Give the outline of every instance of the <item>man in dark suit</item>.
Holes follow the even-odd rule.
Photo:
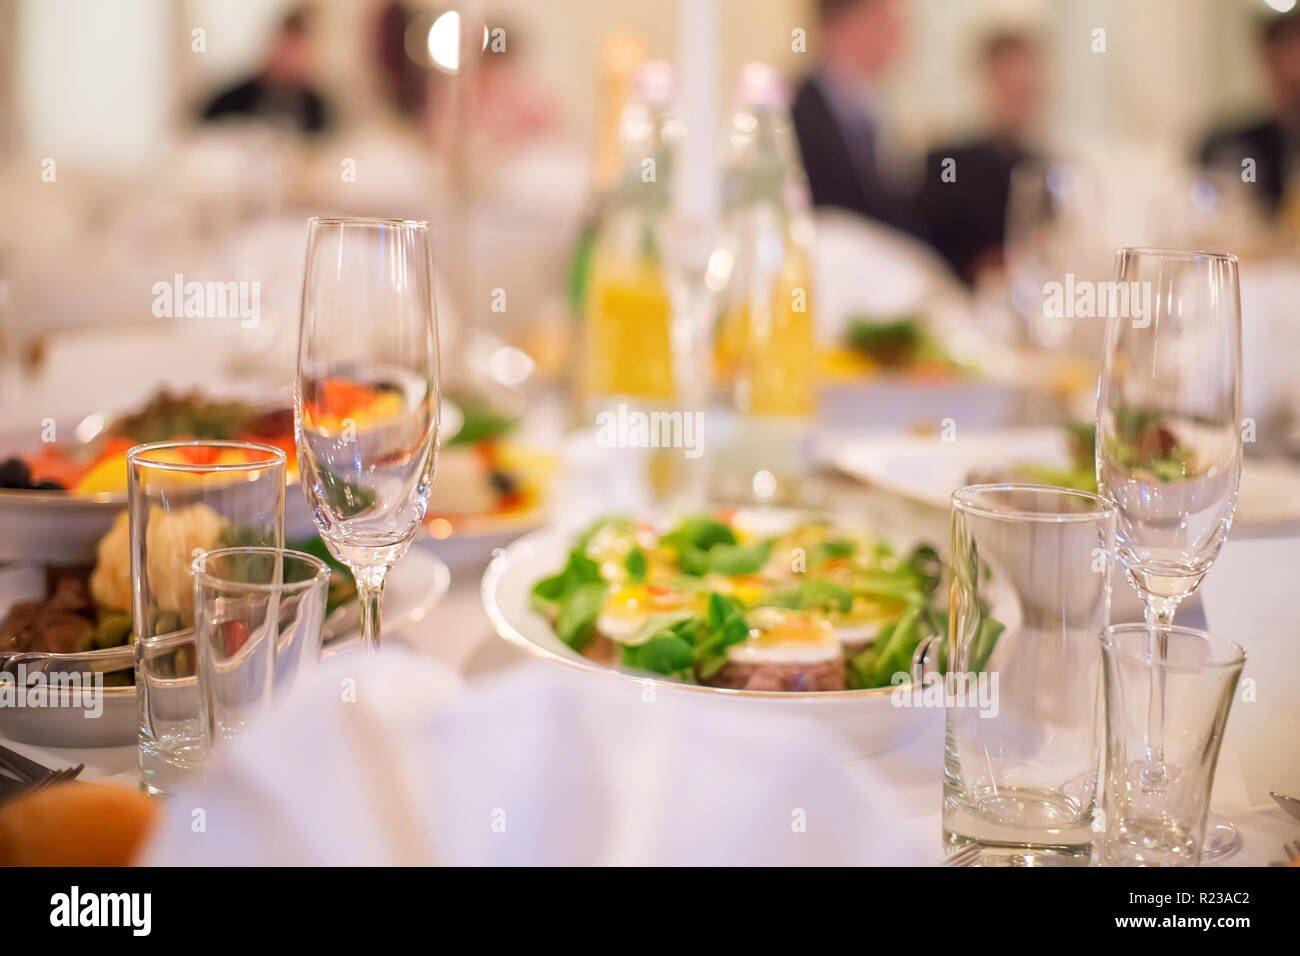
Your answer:
[[[1275,213],[1282,202],[1289,177],[1300,159],[1300,12],[1270,18],[1264,25],[1260,37],[1263,60],[1273,100],[1273,116],[1242,127],[1215,130],[1206,138],[1199,152],[1200,163],[1207,167],[1229,170],[1240,177],[1249,170],[1245,160],[1252,160],[1254,181],[1261,206],[1270,214]]]
[[[304,6],[295,9],[283,18],[272,39],[265,63],[257,74],[217,94],[204,108],[202,118],[208,122],[234,116],[258,118],[284,122],[305,133],[318,133],[328,129],[330,118],[326,102],[311,86],[312,46],[310,9]]]
[[[973,283],[981,271],[1001,266],[1012,171],[1017,164],[1033,156],[1032,136],[1041,97],[1042,71],[1037,45],[1029,36],[1007,30],[988,37],[980,48],[979,63],[985,86],[988,115],[987,130],[974,140],[938,146],[928,154],[921,204],[934,245],[964,280]]]
[[[793,101],[792,116],[814,205],[846,208],[923,238],[925,226],[906,187],[889,173],[880,150],[879,83],[900,52],[902,41],[901,0],[818,0],[820,27],[818,66],[801,82]]]

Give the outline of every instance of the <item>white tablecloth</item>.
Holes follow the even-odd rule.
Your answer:
[[[141,400],[157,383],[213,380],[224,374],[220,350],[195,350],[195,342],[208,337],[201,330],[187,329],[168,342],[154,343],[155,333],[133,336],[96,334],[68,341],[53,353],[47,377],[25,392],[12,408],[7,430],[30,423],[38,435],[40,418],[47,416],[66,421],[111,399]],[[469,680],[519,663],[524,655],[495,635],[480,604],[479,585],[483,564],[453,567],[453,584],[442,604],[422,621],[386,638],[403,642],[433,656]],[[1242,850],[1228,861],[1231,865],[1264,865],[1280,857],[1282,843],[1300,837],[1300,825],[1270,803],[1249,805],[1234,744],[1231,720],[1214,787],[1214,808],[1236,822],[1243,840]],[[868,758],[873,774],[887,782],[913,825],[932,829],[937,844],[940,832],[942,721],[932,721],[928,732],[893,750]],[[136,778],[136,753],[133,747],[92,750],[53,750],[5,742],[51,767],[85,762],[84,779],[115,779],[132,784]],[[944,535],[947,516],[926,514],[905,503],[879,498],[862,503],[865,514],[887,514],[894,521],[929,523],[920,533]],[[176,378],[164,355],[176,353],[177,341],[188,354],[185,377]],[[1278,639],[1294,640],[1292,635],[1273,635]],[[74,391],[67,388],[68,382],[80,383]]]
[[[452,588],[436,612],[401,633],[400,640],[438,659],[469,679],[523,662],[528,657],[495,635],[478,599],[480,566],[454,568]],[[866,759],[876,777],[887,781],[912,826],[932,829],[937,844],[940,832],[941,766],[943,741],[941,721],[931,721],[927,731],[898,748]],[[1216,779],[1213,807],[1235,822],[1243,839],[1242,850],[1226,862],[1230,865],[1265,865],[1280,858],[1284,841],[1300,838],[1300,822],[1294,821],[1273,804],[1248,806],[1242,778],[1233,747],[1233,730],[1231,720]],[[136,749],[129,747],[95,750],[57,750],[6,743],[50,766],[86,762],[85,779],[110,778],[133,784],[135,780]]]

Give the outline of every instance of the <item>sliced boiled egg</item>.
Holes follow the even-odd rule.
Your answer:
[[[703,589],[734,597],[745,606],[751,606],[759,601],[769,590],[769,586],[757,575],[732,575],[710,574],[703,579]]]
[[[849,612],[832,611],[828,616],[838,641],[845,646],[860,647],[874,640],[884,626],[901,615],[906,608],[906,603],[899,601],[875,601],[856,596]]]
[[[706,605],[703,597],[694,593],[647,585],[628,585],[617,589],[609,595],[596,622],[596,631],[619,643],[632,644],[644,642],[652,632],[645,631],[645,625],[653,618],[668,614],[704,612]]]
[[[739,663],[810,663],[839,659],[842,654],[841,646],[830,623],[822,618],[813,618],[776,608],[758,608],[749,615],[751,629],[749,639],[727,648],[727,659]]]

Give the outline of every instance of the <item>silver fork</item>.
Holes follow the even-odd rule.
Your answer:
[[[36,780],[51,772],[51,769],[6,747],[0,745],[0,768],[6,769],[15,776],[21,779]]]
[[[49,773],[45,776],[32,781],[29,785],[8,795],[5,802],[23,797],[52,785],[70,781],[76,778],[84,768],[84,764],[79,764],[74,767],[63,768]]]
[[[943,867],[972,867],[978,862],[982,851],[980,847],[973,845],[968,845],[949,856],[939,865]]]

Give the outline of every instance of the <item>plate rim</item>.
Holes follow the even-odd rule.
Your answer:
[[[854,450],[870,444],[881,450],[888,451],[914,446],[921,447],[923,442],[939,445],[934,436],[907,434],[861,435],[836,445],[831,461],[840,472],[855,480],[910,501],[946,509],[950,504],[951,492],[942,498],[928,493],[923,489],[888,476],[870,473],[854,465],[851,457]],[[1044,437],[1057,435],[1058,430],[1047,426],[1032,426],[1019,429],[987,429],[974,432],[971,437],[994,442],[998,436],[1038,434]]]
[[[912,502],[944,509],[950,507],[950,495],[942,500],[900,480],[867,471],[852,464],[851,457],[854,450],[870,444],[882,451],[889,451],[903,447],[918,446],[924,441],[937,445],[933,436],[885,433],[848,436],[846,441],[836,443],[829,460],[836,469],[853,480]],[[1064,433],[1060,427],[1032,425],[1018,428],[984,429],[972,432],[971,436],[988,442],[1014,437],[1018,439],[1036,435],[1048,440],[1059,440]],[[1243,517],[1240,497],[1233,518],[1233,525],[1266,526],[1300,520],[1300,502],[1285,512],[1279,510],[1276,514],[1264,514],[1248,509]],[[1287,468],[1288,462],[1271,458],[1253,460],[1242,459],[1242,478],[1249,471],[1259,475]],[[1300,485],[1300,471],[1289,475]]]

